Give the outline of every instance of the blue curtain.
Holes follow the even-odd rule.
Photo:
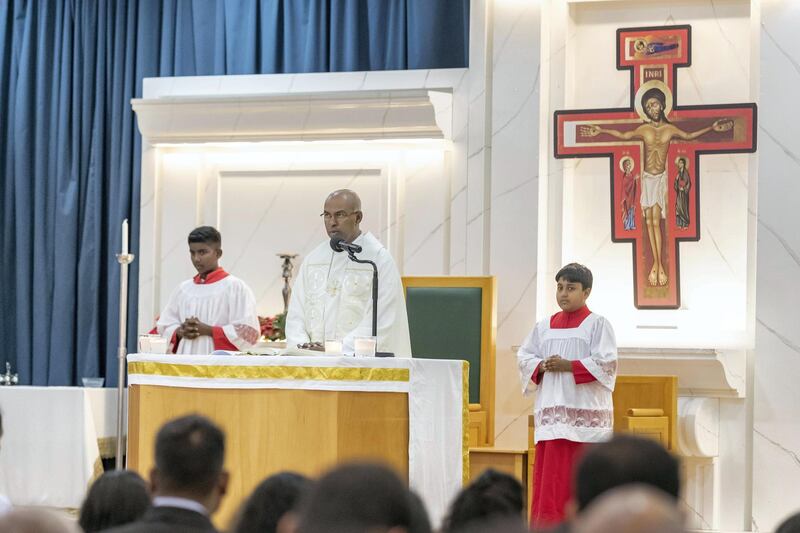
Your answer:
[[[143,77],[467,67],[470,0],[0,0],[0,180],[0,249],[4,282],[0,291],[0,354],[2,362],[10,362],[24,384],[49,385],[78,385],[82,376],[105,376],[107,385],[116,386],[119,289],[118,266],[113,254],[120,249],[120,223],[130,217],[132,252],[138,249],[140,139],[129,103],[131,98],[140,97]],[[130,278],[128,332],[136,332],[138,272],[134,262]],[[128,350],[136,348],[130,334]]]

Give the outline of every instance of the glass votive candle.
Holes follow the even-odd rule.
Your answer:
[[[338,340],[326,340],[324,343],[324,353],[331,355],[342,355],[343,345],[342,341]]]
[[[375,355],[377,343],[376,341],[376,337],[356,337],[354,340],[354,355],[357,357],[374,357]]]

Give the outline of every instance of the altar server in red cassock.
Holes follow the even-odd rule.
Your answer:
[[[243,351],[258,342],[260,331],[254,295],[251,290],[241,279],[229,274],[218,265],[222,254],[220,233],[213,227],[203,226],[193,230],[189,235],[188,240],[191,261],[198,273],[194,278],[184,281],[173,293],[157,322],[157,332],[168,340],[171,353],[186,354],[209,354],[216,350]]]
[[[608,440],[613,432],[612,392],[614,388],[617,368],[617,350],[614,332],[608,320],[590,311],[585,303],[592,289],[592,272],[583,265],[572,263],[562,268],[556,276],[557,287],[556,298],[561,311],[549,318],[539,322],[525,340],[518,353],[518,362],[524,395],[537,389],[534,410],[534,434],[535,448],[534,481],[531,520],[532,527],[546,527],[563,521],[565,507],[572,493],[572,471],[584,444]]]

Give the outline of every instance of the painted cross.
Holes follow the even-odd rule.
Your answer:
[[[691,26],[676,26],[617,29],[617,70],[631,70],[630,106],[626,108],[555,111],[554,117],[555,158],[609,157],[611,173],[611,233],[613,242],[631,242],[633,250],[634,305],[640,309],[669,309],[680,307],[679,242],[700,240],[700,158],[701,154],[754,152],[756,147],[756,105],[751,103],[719,105],[677,106],[677,68],[691,66]]]

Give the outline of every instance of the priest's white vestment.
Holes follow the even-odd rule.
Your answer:
[[[332,340],[341,341],[344,354],[353,354],[355,337],[367,337],[372,335],[372,283],[373,273],[371,265],[355,263],[349,259],[346,252],[335,253],[331,248],[329,242],[325,241],[315,248],[303,261],[293,287],[286,323],[287,347],[294,347],[299,344]],[[394,353],[398,357],[411,357],[411,350],[407,314],[401,279],[392,257],[379,241],[369,232],[360,236],[352,242],[363,249],[358,258],[374,261],[377,266],[379,283],[377,333],[377,351]]]

